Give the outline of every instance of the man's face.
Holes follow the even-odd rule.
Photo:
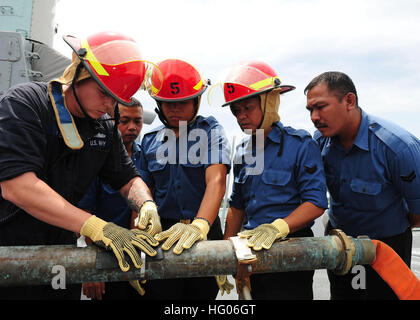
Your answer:
[[[103,90],[96,82],[96,81],[90,78],[82,81],[76,84],[76,93],[81,103],[84,108],[86,113],[93,119],[97,119],[105,114],[113,111],[116,101]],[[75,115],[78,116],[83,117],[84,115],[81,110],[77,110]]]
[[[346,125],[346,121],[347,109],[345,99],[340,99],[329,90],[326,84],[322,83],[317,85],[307,92],[307,104],[306,108],[310,111],[310,117],[315,126],[321,133],[325,137],[331,137],[339,134]]]
[[[173,102],[161,102],[162,111],[169,123],[173,127],[179,127],[179,122],[182,121],[189,122],[193,118],[195,113],[194,100],[191,99],[189,100]]]
[[[133,142],[139,135],[142,129],[143,123],[143,112],[141,107],[134,106],[130,107],[122,106],[124,105],[119,104],[120,122],[118,128],[121,133],[124,144]]]
[[[248,129],[253,131],[257,129],[261,123],[263,117],[263,113],[260,106],[260,100],[258,96],[256,96],[239,101],[231,105],[231,110],[233,114],[236,118],[239,125],[243,130]]]

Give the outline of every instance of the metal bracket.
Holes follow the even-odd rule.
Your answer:
[[[237,237],[231,237],[228,239],[232,242],[235,252],[238,261],[247,260],[256,258],[256,256],[252,253],[251,249],[247,245],[247,239],[236,236]]]
[[[232,242],[238,262],[237,267],[237,273],[235,277],[237,293],[241,296],[243,296],[248,299],[251,299],[250,291],[251,291],[250,277],[253,271],[253,268],[258,261],[256,255],[253,254],[251,250],[247,245],[247,239],[238,237],[231,237],[228,239]]]
[[[352,267],[353,265],[353,257],[355,254],[355,246],[353,242],[350,237],[345,234],[342,230],[338,229],[332,229],[329,233],[329,235],[334,235],[338,237],[342,243],[344,251],[346,256],[346,260],[344,268],[334,270],[334,274],[335,273],[339,275],[343,275],[347,274]]]

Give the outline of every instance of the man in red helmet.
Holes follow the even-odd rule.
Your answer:
[[[280,94],[293,90],[294,86],[282,86],[279,78],[273,69],[265,63],[257,61],[251,61],[238,64],[232,68],[223,83],[223,90],[225,102],[223,106],[230,105],[231,110],[242,130],[251,136],[238,145],[233,164],[234,182],[226,220],[224,239],[235,236],[247,239],[247,245],[255,250],[270,249],[275,240],[288,236],[295,237],[307,237],[314,236],[311,227],[314,219],[320,216],[327,206],[325,178],[320,154],[315,142],[308,132],[285,126],[280,122],[278,111],[280,103]],[[282,300],[313,299],[312,285],[313,271],[283,273],[255,274],[250,277],[251,291],[254,300]],[[219,277],[218,281],[222,289],[226,287],[225,277]],[[257,154],[256,161],[251,163],[249,154]],[[262,140],[257,136],[261,134]]]
[[[126,271],[131,267],[124,257],[126,252],[136,268],[140,268],[143,263],[135,248],[140,249],[152,256],[157,252],[151,247],[158,244],[149,233],[138,230],[129,230],[107,222],[76,207],[96,175],[127,199],[132,209],[140,213],[139,228],[161,230],[159,219],[150,191],[140,177],[125,149],[120,135],[107,113],[116,107],[116,102],[130,105],[130,98],[140,88],[146,71],[139,49],[133,40],[123,35],[114,33],[98,33],[82,41],[71,37],[64,38],[74,51],[73,62],[65,71],[62,77],[47,83],[26,83],[11,88],[0,98],[0,185],[1,189],[0,206],[0,246],[75,244],[75,234],[79,233],[91,239],[97,245],[113,251],[122,270]],[[14,287],[0,288],[0,299],[80,299],[80,285],[67,284],[65,290],[53,290],[51,286]]]
[[[163,231],[155,236],[156,240],[163,241],[162,250],[172,249],[175,254],[181,254],[185,250],[191,248],[194,243],[204,240],[222,240],[222,232],[218,212],[225,192],[226,175],[230,168],[230,147],[223,129],[214,117],[205,117],[198,115],[201,96],[208,86],[198,71],[189,63],[176,59],[169,59],[158,63],[157,67],[151,77],[151,91],[158,107],[156,111],[164,125],[159,127],[144,135],[142,142],[142,150],[141,175],[152,191],[154,199],[158,205]],[[178,299],[196,300],[215,300],[218,290],[214,277],[202,277],[185,279],[154,280],[145,284],[145,298],[169,300]],[[159,78],[161,72],[164,78]]]

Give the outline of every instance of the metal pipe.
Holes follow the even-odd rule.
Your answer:
[[[236,274],[237,266],[237,259],[231,242],[227,240],[218,241],[201,241],[179,255],[173,254],[172,250],[166,251],[159,250],[160,259],[147,257],[144,270],[136,269],[132,266],[128,272],[122,272],[119,268],[113,253],[104,251],[95,246],[80,248],[71,245],[53,246],[26,246],[0,247],[0,286],[8,286],[50,284],[57,274],[57,270],[65,270],[65,283],[79,283],[95,281],[126,281],[134,279],[145,279],[149,280],[158,279],[181,278]],[[336,235],[308,238],[294,238],[275,242],[270,250],[252,251],[257,257],[258,261],[254,268],[253,273],[263,273],[326,269],[341,271],[346,268],[349,257],[346,251],[346,246],[340,237]],[[367,238],[359,238],[355,239],[348,237],[354,248],[350,265],[363,264],[368,264],[374,260],[376,251],[373,242]]]

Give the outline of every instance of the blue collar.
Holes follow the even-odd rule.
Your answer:
[[[360,126],[358,132],[358,133],[353,144],[354,145],[355,145],[359,148],[366,151],[369,151],[369,144],[368,135],[369,123],[368,116],[362,109],[362,116]],[[342,147],[337,137],[338,136],[335,136],[328,139],[329,141],[327,145],[333,145],[338,148]]]
[[[279,121],[274,124],[272,129],[268,135],[267,136],[271,141],[278,144],[282,142],[283,128],[284,128],[281,122]]]
[[[135,140],[133,143],[133,148],[132,159],[139,159],[141,154],[141,148],[139,143]]]
[[[369,151],[368,129],[369,125],[368,117],[366,113],[362,110],[362,114],[361,123],[359,128],[358,133],[354,142],[354,146],[355,145],[361,149],[367,151]]]

